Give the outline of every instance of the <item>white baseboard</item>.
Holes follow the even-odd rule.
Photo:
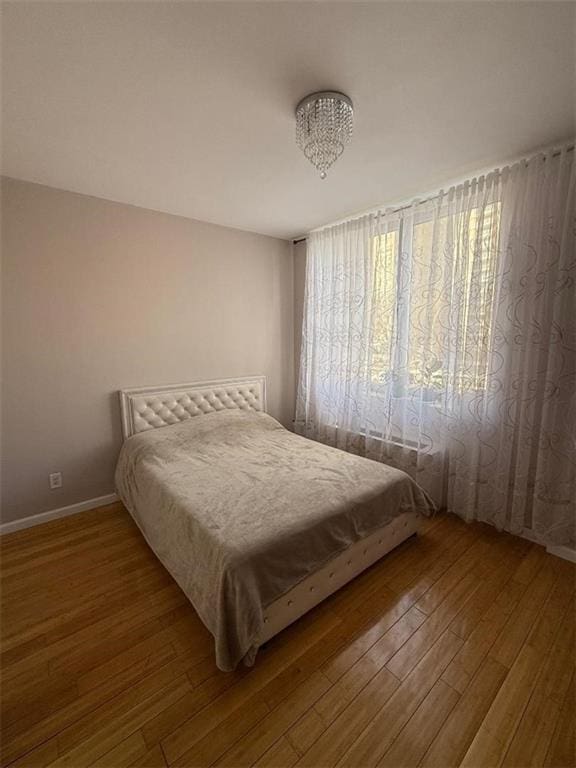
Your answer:
[[[546,551],[551,554],[566,560],[576,563],[576,550],[570,548],[565,546],[550,546],[550,545],[546,547]]]
[[[0,535],[6,534],[38,525],[60,518],[65,517],[116,502],[120,499],[116,493],[112,493],[57,509],[52,510],[9,522],[0,525]]]
[[[65,517],[117,502],[119,498],[116,492],[98,497],[64,507],[33,515],[18,520],[0,524],[0,536],[6,534],[38,525],[60,518]],[[529,529],[523,529],[521,537],[546,547],[546,551],[553,555],[572,562],[576,562],[576,550],[563,546],[545,545],[534,532]]]
[[[553,555],[572,562],[576,562],[576,550],[563,546],[548,545],[535,533],[530,529],[525,528],[522,533],[521,537],[546,548],[546,552]]]

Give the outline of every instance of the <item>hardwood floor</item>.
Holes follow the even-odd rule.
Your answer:
[[[411,539],[263,648],[254,667],[223,674],[214,665],[211,639],[182,593],[147,547],[125,510],[117,504],[5,536],[0,540],[2,587],[2,764],[18,766],[101,766],[105,768],[171,766],[418,766],[559,766],[575,766],[575,566],[545,553],[544,549],[480,525],[469,526],[449,515],[429,520],[421,537]]]

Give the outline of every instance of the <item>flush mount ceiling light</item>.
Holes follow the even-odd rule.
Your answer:
[[[322,179],[326,178],[327,171],[343,152],[345,146],[351,140],[353,125],[353,107],[351,99],[342,93],[331,91],[323,91],[310,94],[300,101],[296,108],[296,141],[308,159],[318,170]]]

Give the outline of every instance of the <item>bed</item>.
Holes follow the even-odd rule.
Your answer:
[[[266,378],[254,377],[169,386],[132,389],[120,392],[124,440],[116,470],[116,490],[154,552],[180,586],[215,639],[216,663],[221,670],[233,670],[240,661],[251,665],[260,646],[417,531],[419,517],[433,512],[432,501],[408,475],[395,469],[295,435],[266,413]]]

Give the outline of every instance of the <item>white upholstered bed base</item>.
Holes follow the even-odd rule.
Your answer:
[[[380,529],[353,545],[330,561],[320,570],[303,580],[295,587],[265,609],[264,628],[261,643],[266,642],[350,581],[408,538],[417,532],[418,528],[419,515],[412,512],[402,514]]]
[[[140,432],[177,423],[203,414],[230,409],[254,410],[266,412],[266,383],[264,375],[237,379],[225,379],[166,386],[144,387],[122,390],[120,396],[123,434],[125,439]],[[411,536],[417,532],[419,515],[409,512],[401,515],[331,560],[321,569],[308,577],[265,609],[264,628],[260,643],[265,643]]]

